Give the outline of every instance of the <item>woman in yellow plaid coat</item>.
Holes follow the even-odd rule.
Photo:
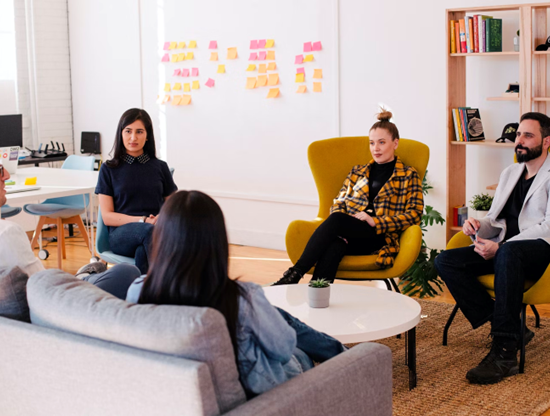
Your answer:
[[[366,255],[374,253],[378,254],[376,262],[380,268],[391,267],[399,249],[399,233],[412,225],[420,224],[424,206],[421,182],[415,169],[404,165],[395,154],[399,141],[399,132],[394,123],[390,122],[392,114],[383,110],[378,116],[379,121],[372,126],[369,133],[370,149],[373,159],[368,164],[354,166],[345,181],[331,208],[331,214],[314,232],[298,262],[284,273],[282,278],[273,285],[296,284],[308,270],[315,266],[313,279],[323,278],[333,282],[340,262],[345,255]]]

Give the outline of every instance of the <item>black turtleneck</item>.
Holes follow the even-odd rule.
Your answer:
[[[373,202],[376,197],[381,189],[389,179],[392,175],[394,171],[396,162],[396,157],[392,161],[383,164],[373,163],[369,175],[369,204],[366,211],[369,215],[374,215],[374,206]],[[372,212],[368,212],[370,209]]]

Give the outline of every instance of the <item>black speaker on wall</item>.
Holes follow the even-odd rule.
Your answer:
[[[86,154],[101,154],[100,143],[100,132],[82,132],[81,137],[81,153]]]

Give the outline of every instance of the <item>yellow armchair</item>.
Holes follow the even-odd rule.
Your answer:
[[[344,181],[353,166],[361,164],[367,164],[372,158],[369,147],[369,136],[335,138],[313,142],[308,149],[308,158],[319,196],[319,208],[318,217],[311,221],[297,220],[290,223],[286,235],[286,248],[291,261],[296,264],[315,229],[330,215],[330,208]],[[353,256],[345,256],[340,264],[336,278],[346,280],[384,280],[390,290],[390,282],[397,288],[392,278],[402,276],[414,263],[421,249],[422,233],[419,226],[411,226],[402,233],[400,239],[400,250],[392,267],[381,270],[375,263],[377,255]],[[429,149],[427,145],[413,140],[405,139],[400,139],[396,153],[404,164],[416,168],[421,181],[425,174],[429,158]],[[312,268],[307,274],[314,273]]]

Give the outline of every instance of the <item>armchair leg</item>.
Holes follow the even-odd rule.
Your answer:
[[[527,305],[523,303],[522,307],[521,316],[521,324],[520,339],[521,341],[520,354],[519,373],[522,374],[524,373],[525,357],[525,341],[524,334],[525,336],[526,314],[526,309]]]
[[[536,309],[535,305],[530,305],[530,307],[535,316],[536,322],[536,328],[540,328],[540,316],[537,309]]]
[[[447,346],[448,331],[452,323],[459,308],[459,306],[455,305],[447,322],[444,329],[443,336],[443,341],[442,346]]]
[[[385,283],[388,291],[392,291],[392,287],[389,281],[389,279],[383,279],[383,280]]]
[[[393,288],[397,293],[401,293],[397,284],[393,278],[388,280],[390,281],[390,282],[393,287]]]

